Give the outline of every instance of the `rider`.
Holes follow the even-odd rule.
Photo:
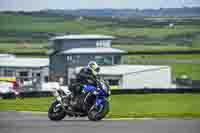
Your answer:
[[[97,74],[99,73],[100,69],[100,68],[96,62],[94,61],[90,61],[86,67],[82,68],[78,74],[77,75],[76,83],[71,85],[70,88],[73,94],[73,97],[77,97],[76,96],[81,94],[83,86],[83,85],[87,84],[95,86],[97,86],[97,77],[98,79]]]

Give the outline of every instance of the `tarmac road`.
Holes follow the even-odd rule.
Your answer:
[[[77,119],[79,118],[67,119],[67,118],[62,121],[58,122],[53,122],[48,120],[47,116],[43,114],[44,115],[16,112],[0,112],[0,133],[73,133],[128,133],[200,133],[200,119],[154,119],[132,120],[105,120],[98,122],[91,122],[86,119],[88,118]]]

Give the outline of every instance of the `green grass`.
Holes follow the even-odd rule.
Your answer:
[[[179,51],[196,50],[200,50],[200,25],[193,25],[189,23],[182,25],[175,25],[175,28],[168,28],[167,26],[163,26],[155,28],[147,26],[145,26],[145,20],[143,26],[145,27],[138,28],[133,25],[139,22],[130,21],[134,24],[130,26],[124,25],[120,23],[117,25],[111,21],[99,21],[91,19],[85,19],[81,21],[54,16],[55,17],[40,17],[25,15],[14,15],[4,13],[0,13],[0,42],[28,42],[25,40],[29,40],[33,41],[30,36],[26,37],[20,34],[26,32],[30,33],[35,32],[67,32],[91,34],[101,34],[118,36],[123,37],[138,37],[144,41],[140,43],[135,45],[136,42],[133,42],[134,45],[128,45],[124,44],[118,45],[112,45],[116,48],[127,50],[128,52],[149,51]],[[0,52],[7,53],[15,53],[13,54],[22,53],[26,53],[30,55],[34,54],[35,55],[47,52],[47,43],[31,43],[30,48],[19,48],[20,43],[0,43]],[[189,75],[192,79],[196,79],[200,80],[200,69],[199,65],[182,64],[164,63],[160,64],[163,65],[168,65],[172,66],[173,73],[174,77],[178,77],[184,74]],[[176,46],[176,42],[159,42],[163,45],[150,44],[152,45],[147,45],[148,39],[159,40],[165,38],[171,37],[172,41],[174,39],[186,38],[187,41],[189,35],[189,40],[193,40],[190,46]],[[160,56],[142,56],[143,58],[162,59],[199,59],[200,55],[164,55]],[[131,62],[133,60],[141,58],[139,55],[138,57],[134,56],[129,58],[128,63],[133,64],[157,64],[155,63],[151,63]],[[156,19],[167,19],[167,21],[177,19],[172,17],[162,18],[153,18],[149,17],[146,19],[152,19],[153,21]],[[5,36],[9,33],[15,33],[19,36]],[[146,41],[145,38],[148,38]],[[184,18],[180,18],[181,20]]]
[[[154,65],[168,65],[172,67],[173,76],[174,78],[179,77],[183,75],[187,75],[193,79],[196,80],[200,80],[200,69],[199,65],[191,64],[185,64],[165,63],[146,63],[139,60],[146,59],[169,59],[188,60],[199,60],[200,58],[200,54],[196,55],[179,55],[173,54],[175,55],[161,55],[163,56],[157,55],[143,55],[139,56],[139,55],[132,56],[128,56],[127,63],[130,64],[135,64]],[[2,51],[5,53],[15,53],[13,54],[22,53],[30,53],[30,56],[35,53],[35,54],[40,53],[45,53],[47,52],[47,48],[46,48],[48,44],[46,43],[28,43],[28,48],[22,48],[19,46],[23,46],[23,43],[0,43],[0,51]],[[190,49],[188,47],[184,47],[170,46],[171,47],[163,46],[152,46],[136,45],[132,46],[128,45],[114,45],[114,47],[119,48],[126,50],[137,51],[142,51],[161,50],[186,50],[187,48]]]
[[[193,80],[200,80],[200,69],[199,64],[185,64],[169,63],[162,63],[164,62],[160,63],[149,62],[145,62],[138,60],[136,61],[134,57],[135,56],[130,56],[128,60],[128,64],[147,65],[165,65],[170,66],[172,71],[173,79],[177,79],[175,78],[179,77],[179,79],[182,75],[186,75]],[[160,58],[164,60],[166,58]],[[158,59],[156,58],[151,58],[154,59]]]
[[[200,58],[200,54],[192,55],[193,54],[181,55],[174,54],[172,55],[132,55],[127,57],[126,59],[126,63],[130,64],[153,65],[166,65],[171,66],[174,79],[183,75],[189,75],[187,76],[194,80],[200,80],[200,69],[199,64],[183,64],[171,63],[165,62],[167,63],[162,62],[158,63],[152,62],[146,62],[142,60],[145,59],[145,60],[152,59],[158,59],[162,60],[169,59],[176,60],[174,59],[181,60],[199,60]],[[179,51],[196,50],[200,50],[200,48],[183,47],[179,46],[155,46],[149,45],[151,46],[139,45],[113,45],[113,47],[125,50],[131,52],[136,52],[141,51],[139,52],[152,51]]]
[[[175,55],[161,55],[163,56],[157,55],[136,55],[128,56],[126,62],[129,64],[134,64],[151,65],[166,65],[171,66],[174,79],[177,77],[181,77],[182,75],[186,75],[192,79],[195,80],[200,80],[200,69],[199,64],[185,64],[171,63],[165,62],[167,63],[162,62],[158,63],[152,62],[146,62],[141,60],[146,59],[144,60],[153,59],[158,59],[162,60],[169,59],[176,60],[174,59],[181,60],[199,60],[200,58],[200,54],[194,55],[179,55],[173,54]]]
[[[47,52],[47,48],[48,44],[46,43],[0,43],[0,51],[4,52],[5,53],[31,53],[29,54],[36,53],[45,53]]]
[[[149,94],[145,95],[116,95],[111,97],[111,109],[109,114],[108,117],[113,117],[111,118],[118,117],[200,117],[200,95],[198,94]],[[25,98],[24,100],[6,99],[0,100],[0,110],[3,111],[7,110],[28,111],[42,111],[46,112],[48,109],[48,107],[54,98],[50,97],[46,98]]]
[[[133,116],[138,117],[184,117],[200,116],[200,108],[195,107],[199,105],[198,101],[200,100],[200,95],[188,94],[152,94],[150,95],[131,95],[115,96],[112,98],[111,105],[111,112],[109,116],[110,117],[116,117],[120,116],[125,117],[129,117]]]
[[[128,57],[132,60],[149,59],[170,59],[185,60],[196,60],[200,59],[200,54],[184,54],[186,55],[182,54],[171,54],[169,55],[161,55],[163,56],[157,55],[136,55],[130,56]]]
[[[86,19],[79,21],[75,19],[67,19],[63,17],[53,16],[49,17],[45,17],[25,15],[19,14],[17,15],[4,13],[0,13],[0,42],[24,42],[22,41],[28,42],[32,41],[33,42],[47,42],[48,39],[44,37],[43,38],[37,37],[32,37],[32,32],[40,32],[45,33],[49,32],[53,33],[58,32],[58,33],[62,32],[87,34],[101,34],[117,36],[120,38],[123,37],[132,37],[142,39],[139,44],[131,46],[123,44],[121,45],[114,45],[114,47],[119,48],[126,50],[130,52],[145,51],[164,51],[168,50],[171,51],[186,50],[184,51],[191,50],[200,50],[200,35],[199,37],[200,29],[200,25],[184,24],[186,25],[176,25],[175,28],[168,28],[167,26],[163,26],[155,28],[145,25],[146,21],[150,20],[144,20],[143,27],[140,28],[133,26],[138,23],[143,23],[141,22],[135,22],[133,21],[129,22],[134,24],[129,26],[122,22],[118,24],[118,25],[110,20],[104,21],[98,21],[94,19]],[[186,45],[184,44],[180,44],[181,41],[176,41],[184,38],[187,40],[192,40],[192,44],[186,44],[191,46],[190,47],[182,46],[176,46],[177,42],[180,45]],[[159,42],[160,45],[153,44],[146,46],[150,39],[155,41],[153,42]],[[10,47],[9,51],[16,53],[21,52],[21,51],[15,49],[13,52]],[[3,49],[0,45],[0,51],[5,51],[8,49]],[[158,41],[163,39],[167,41],[161,42]],[[153,20],[159,18],[151,18],[153,22]],[[30,33],[25,36],[24,33]],[[170,17],[165,21],[169,21]],[[9,33],[15,33],[12,35]],[[132,43],[135,44],[137,41]],[[36,53],[37,51],[32,50]],[[175,18],[171,18],[172,20]],[[28,51],[28,53],[32,51]]]
[[[74,19],[69,20],[65,19],[62,17],[36,17],[25,15],[27,16],[21,15],[14,15],[2,13],[0,13],[0,19],[1,17],[0,26],[0,32],[10,32],[14,31],[23,32],[71,32],[82,33],[93,27],[96,27],[101,26],[108,23],[104,22],[99,23],[94,20],[86,20],[78,21]]]
[[[24,111],[22,110],[29,111],[47,111],[48,109],[48,107],[53,99],[55,98],[52,97],[48,97],[50,98],[26,98],[22,100],[18,99],[14,100],[16,99],[4,99],[0,100],[0,110],[6,111],[4,110],[9,110]]]
[[[146,28],[148,27],[142,28],[127,28],[121,27],[116,29],[110,30],[114,33],[112,34],[123,36],[136,37],[140,36],[155,37],[165,37],[171,35],[181,35],[195,33],[200,31],[199,26],[190,26],[186,25],[188,26],[178,26],[175,28],[169,28],[165,27],[159,28]]]
[[[124,50],[128,52],[152,52],[167,51],[181,51],[196,50],[200,50],[200,47],[193,47],[183,46],[167,45],[143,45],[145,44],[138,45],[140,44],[134,45],[130,45],[122,44],[120,45],[113,45],[114,48],[118,48]]]
[[[179,25],[174,28],[163,27],[157,28],[145,27],[144,23],[144,28],[128,27],[126,25],[122,26],[114,26],[115,24],[111,21],[98,21],[90,19],[91,20],[86,20],[78,21],[74,19],[69,20],[65,19],[62,17],[36,17],[25,15],[27,16],[21,15],[14,15],[2,13],[0,13],[0,32],[9,32],[16,31],[20,32],[24,31],[29,32],[66,32],[87,33],[94,33],[111,35],[120,36],[136,37],[140,36],[155,37],[165,37],[171,35],[184,35],[189,34],[196,33],[200,32],[200,26],[198,25]]]
[[[193,80],[200,80],[200,69],[199,65],[183,64],[169,64],[167,65],[171,66],[174,78],[177,77],[179,77],[179,79],[182,75],[186,75]]]

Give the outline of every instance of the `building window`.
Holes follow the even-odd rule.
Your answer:
[[[37,73],[36,76],[39,77],[42,75],[39,73]]]
[[[13,74],[13,71],[11,70],[4,70],[4,76],[9,77],[15,76]]]
[[[19,72],[20,77],[28,77],[28,72],[26,71],[22,71],[24,72]]]
[[[72,56],[67,56],[66,59],[68,62],[72,61]]]
[[[113,56],[95,56],[95,61],[100,65],[112,65],[112,61],[113,63],[112,59],[113,60],[112,57]]]
[[[4,76],[3,73],[2,69],[0,69],[0,76]]]
[[[78,55],[77,54],[76,59],[80,59],[80,55]]]
[[[98,40],[96,43],[96,47],[111,47],[110,44],[111,46],[111,41],[109,40]]]
[[[114,56],[114,64],[121,64],[121,56]]]
[[[113,79],[109,80],[108,79],[109,85],[114,86],[119,86],[119,80],[111,80]]]
[[[49,78],[50,77],[46,76],[45,75],[44,80],[46,83],[49,82]]]

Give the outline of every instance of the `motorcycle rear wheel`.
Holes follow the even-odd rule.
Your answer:
[[[50,120],[55,121],[59,121],[63,119],[64,119],[65,115],[66,117],[66,113],[65,110],[61,107],[63,106],[55,107],[61,103],[58,101],[54,101],[51,105],[48,111],[48,116]]]

